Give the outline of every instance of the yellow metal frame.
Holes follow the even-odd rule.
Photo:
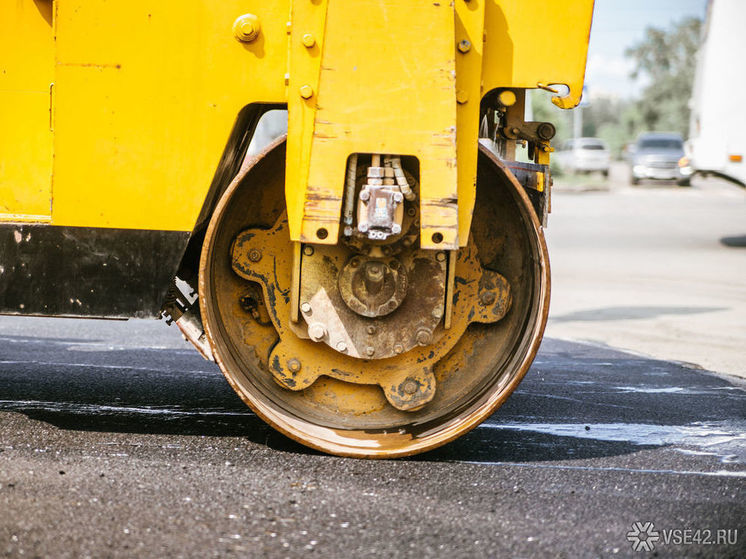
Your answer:
[[[20,0],[0,4],[0,177],[0,221],[26,222],[45,221],[55,225],[192,231],[238,112],[249,103],[288,103],[289,129],[286,190],[291,239],[336,243],[345,161],[350,152],[406,153],[420,158],[422,246],[433,248],[432,233],[443,233],[442,250],[466,243],[474,200],[479,100],[495,87],[530,88],[566,83],[570,93],[553,101],[566,109],[580,102],[593,0],[560,3],[552,0],[457,0],[453,3],[418,0],[274,0],[172,0],[113,3],[95,0]],[[244,34],[233,23],[249,13],[257,29]],[[329,233],[325,240],[315,236],[322,226]]]
[[[337,240],[347,158],[353,153],[389,153],[418,156],[420,165],[420,183],[426,185],[420,193],[421,227],[424,239],[439,231],[446,246],[458,246],[457,222],[456,101],[454,48],[453,43],[454,11],[449,4],[418,1],[381,0],[333,1],[326,3],[297,2],[303,8],[299,14],[294,10],[291,36],[288,102],[289,120],[286,190],[291,239],[309,242],[336,244]],[[326,20],[326,30],[317,40],[318,53],[304,46],[301,38],[317,26],[306,23]],[[308,98],[304,98],[304,86],[313,89]],[[422,48],[422,38],[427,36],[427,48]]]

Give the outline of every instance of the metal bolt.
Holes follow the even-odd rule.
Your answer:
[[[341,341],[336,344],[336,349],[341,352],[345,352],[347,351],[347,347],[345,343],[346,342]]]
[[[442,317],[444,310],[442,305],[438,306],[432,310],[432,317],[436,319],[440,319]]]
[[[480,296],[480,300],[481,304],[485,306],[490,305],[494,303],[496,299],[496,294],[491,291],[484,291]]]
[[[299,88],[299,92],[302,98],[307,99],[308,99],[313,96],[314,91],[313,90],[313,89],[310,85],[306,84],[304,85],[303,85]]]
[[[302,367],[301,362],[296,358],[292,358],[288,360],[287,365],[288,368],[291,372],[296,373],[300,371]]]
[[[359,195],[360,200],[365,201],[369,200],[370,196],[370,192],[366,189],[364,190],[362,190]]]
[[[430,344],[432,340],[432,333],[428,330],[423,328],[418,331],[416,335],[416,340],[419,345],[424,346]]]
[[[251,249],[248,254],[248,257],[251,262],[256,262],[260,261],[262,257],[262,253],[260,250],[256,249]]]
[[[252,42],[257,38],[260,32],[261,28],[260,22],[258,17],[252,14],[245,14],[236,19],[233,25],[233,32],[236,39],[242,42]]]
[[[353,258],[350,263],[350,266],[354,268],[359,266],[360,262],[358,258]]]
[[[376,334],[377,330],[376,326],[372,325],[369,325],[367,328],[367,332],[369,335],[373,335]]]
[[[314,253],[314,249],[313,247],[309,245],[305,245],[303,249],[303,254],[307,256],[312,256]]]
[[[418,388],[417,383],[413,380],[408,380],[403,384],[402,388],[405,393],[409,395],[412,395],[416,393]]]
[[[395,192],[393,196],[393,200],[397,203],[401,203],[403,200],[403,194],[399,192]]]
[[[407,216],[408,214],[411,218],[412,217],[416,215],[416,208],[412,207],[411,207],[407,209]]]
[[[302,43],[305,47],[310,48],[314,46],[316,41],[312,33],[307,33],[302,36]]]
[[[306,302],[303,302],[301,306],[301,310],[302,312],[307,314],[310,313],[312,309],[310,303]]]
[[[395,344],[393,349],[396,354],[401,354],[403,351],[403,346],[400,344]]]
[[[371,356],[373,356],[375,352],[375,348],[371,346],[368,346],[366,349],[366,355]]]
[[[458,50],[463,53],[467,53],[471,48],[471,42],[465,39],[461,40],[458,44]]]
[[[367,232],[369,228],[368,224],[366,223],[360,223],[358,226],[358,230],[363,233]]]
[[[326,330],[323,324],[319,323],[312,323],[308,328],[308,332],[309,336],[312,340],[317,342],[322,340],[326,334]]]
[[[468,101],[469,97],[469,93],[465,90],[457,90],[456,95],[456,99],[459,104],[464,104]]]
[[[440,262],[441,262],[445,261],[446,257],[446,256],[444,252],[438,252],[436,255],[436,260]]]

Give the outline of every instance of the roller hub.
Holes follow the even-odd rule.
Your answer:
[[[363,256],[353,256],[344,266],[339,276],[338,284],[340,293],[346,305],[353,311],[362,316],[372,318],[388,315],[399,307],[407,293],[408,282],[406,269],[400,260],[396,258],[385,260]]]

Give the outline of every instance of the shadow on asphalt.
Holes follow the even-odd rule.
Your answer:
[[[606,307],[572,312],[562,315],[550,317],[553,322],[594,321],[610,321],[636,319],[645,319],[652,318],[664,315],[686,315],[729,310],[725,307],[688,307],[666,306],[628,306],[626,307]]]
[[[746,235],[742,235],[740,236],[732,236],[724,237],[720,239],[720,243],[727,247],[736,248],[746,248]]]
[[[0,413],[14,411],[62,429],[101,432],[229,437],[242,437],[282,452],[317,454],[271,429],[245,407],[224,380],[217,368],[190,350],[102,350],[73,345],[79,341],[5,337],[0,352]],[[622,455],[657,446],[550,434],[530,430],[530,424],[632,424],[679,425],[744,418],[744,388],[722,377],[674,363],[638,357],[607,348],[546,339],[529,374],[508,401],[484,425],[449,445],[411,459],[432,461],[517,462],[572,460]],[[500,424],[521,425],[522,429],[500,428]]]

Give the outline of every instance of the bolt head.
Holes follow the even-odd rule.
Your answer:
[[[259,35],[261,28],[260,22],[258,17],[252,14],[245,14],[236,19],[233,26],[234,37],[241,42],[253,42]]]
[[[288,368],[291,372],[296,373],[300,371],[302,367],[301,362],[296,358],[292,358],[288,360],[287,365]]]
[[[395,192],[393,196],[393,200],[397,203],[401,203],[403,200],[403,194],[399,192]]]
[[[375,355],[375,351],[374,347],[370,346],[369,345],[366,349],[366,355],[371,356]]]
[[[405,381],[402,386],[402,390],[408,395],[412,395],[416,393],[418,388],[417,384],[414,380],[408,379],[410,380]]]
[[[336,344],[336,349],[341,352],[345,352],[347,351],[347,347],[345,343],[346,342],[341,341]]]
[[[317,342],[322,340],[326,334],[326,330],[323,324],[319,323],[314,323],[308,326],[308,332],[309,336],[312,340]]]
[[[365,201],[369,200],[370,196],[370,192],[366,189],[364,190],[362,190],[359,195],[360,200]]]
[[[408,214],[411,218],[412,217],[416,215],[416,209],[413,207],[411,207],[407,209],[407,216]]]
[[[315,44],[316,43],[315,38],[312,33],[307,33],[302,36],[302,44],[306,47],[308,48],[312,48]]]
[[[456,95],[457,102],[460,104],[464,104],[468,101],[469,97],[469,93],[465,90],[457,90]]]
[[[403,346],[400,344],[395,344],[393,349],[395,354],[401,354],[403,351]]]
[[[306,84],[302,85],[299,89],[300,96],[305,99],[309,99],[313,96],[314,92],[313,88],[310,85]]]
[[[423,328],[418,331],[416,335],[416,340],[419,345],[424,346],[430,344],[432,340],[432,333],[428,330]]]
[[[314,249],[312,246],[308,245],[305,245],[303,249],[303,254],[307,256],[312,256],[314,253]]]
[[[467,52],[471,49],[471,45],[470,41],[463,39],[465,40],[461,40],[458,44],[458,49],[461,53],[465,53]]]
[[[358,230],[363,233],[365,233],[368,231],[369,227],[367,223],[360,223],[358,226]]]
[[[445,261],[446,257],[446,256],[444,252],[438,252],[436,255],[436,260],[440,262],[441,262]]]
[[[493,304],[496,300],[496,294],[491,291],[486,291],[480,295],[480,300],[481,304],[486,306]]]
[[[256,262],[260,261],[262,257],[262,253],[260,250],[256,249],[251,249],[248,254],[248,257],[251,262]]]
[[[372,325],[369,325],[367,328],[367,332],[369,335],[373,335],[376,334],[377,330],[376,326]]]
[[[312,309],[310,303],[306,302],[305,302],[301,304],[301,311],[304,313],[310,313]]]

